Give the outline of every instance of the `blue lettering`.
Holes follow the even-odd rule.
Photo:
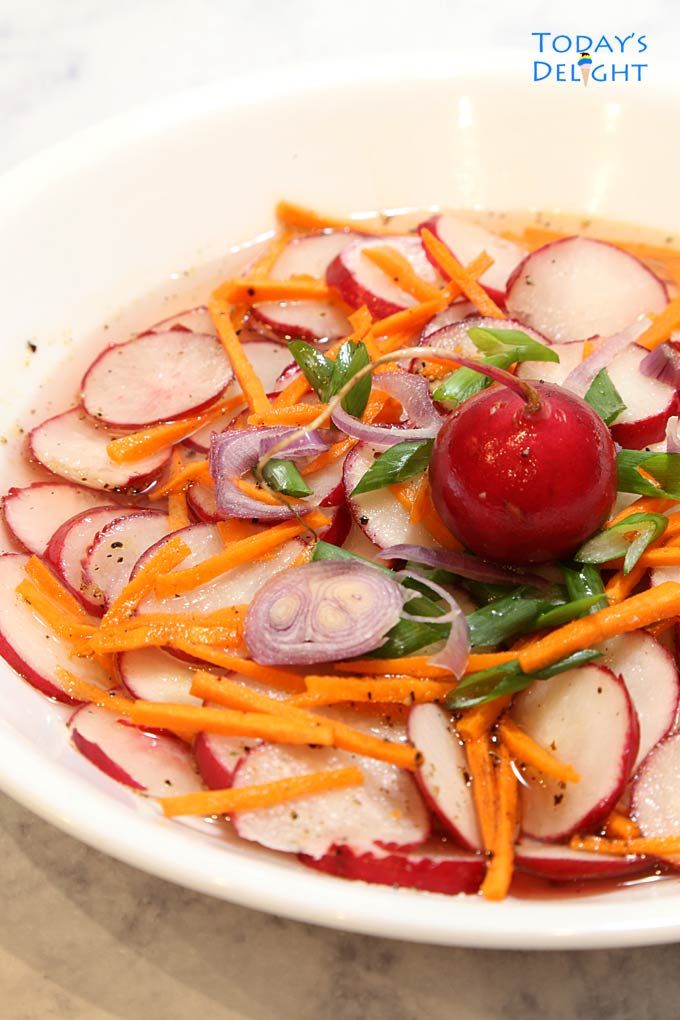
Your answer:
[[[593,39],[584,35],[576,35],[575,48],[578,53],[589,51],[593,45]]]
[[[564,53],[569,51],[572,45],[572,41],[570,37],[566,35],[556,35],[552,41],[553,50],[559,53]],[[558,40],[566,40],[566,46],[557,46]]]
[[[648,46],[646,40],[646,35],[641,35],[638,39],[638,47],[639,53],[643,53],[647,50]],[[641,66],[646,66],[645,64]]]
[[[606,66],[602,64],[592,66],[591,75],[592,81],[601,82],[607,82],[607,77],[605,67]]]
[[[617,69],[615,65],[612,65],[611,78],[611,82],[615,81],[619,77],[623,77],[623,80],[628,81],[629,79],[629,70],[628,63],[621,68]]]
[[[627,42],[634,38],[634,32],[622,38],[616,35],[614,37],[619,44],[622,55],[624,53]]]
[[[566,81],[566,64],[562,63],[558,63],[555,68],[556,72],[556,80],[562,82]]]
[[[543,41],[544,37],[549,38],[552,33],[546,32],[532,32],[531,35],[539,38],[539,52],[542,53],[544,52],[544,45]]]
[[[630,68],[637,70],[637,76],[636,81],[641,82],[642,80],[642,70],[647,68],[650,65],[644,64],[629,64]]]
[[[534,81],[541,81],[551,76],[552,71],[552,66],[550,63],[543,61],[534,61]],[[539,76],[538,71],[539,66],[548,69]]]
[[[612,47],[609,41],[605,35],[603,35],[594,47],[594,52],[597,52],[601,49],[605,49],[612,53],[614,52]]]

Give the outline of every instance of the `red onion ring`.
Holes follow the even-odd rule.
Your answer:
[[[649,378],[654,378],[675,387],[680,387],[680,352],[673,342],[667,342],[661,344],[651,351],[641,362],[639,367],[642,374]]]
[[[416,545],[401,544],[389,547],[379,551],[376,558],[388,560],[408,560],[449,571],[467,579],[492,584],[530,585],[537,588],[545,588],[548,583],[543,577],[534,574],[517,572],[509,568],[502,567],[471,555]]]
[[[610,337],[598,339],[593,353],[586,358],[572,370],[562,383],[563,387],[583,397],[599,372],[610,364],[614,357],[630,346],[651,324],[651,320],[646,316],[642,316],[624,330]]]
[[[356,657],[380,647],[387,633],[399,620],[407,594],[395,578],[368,564],[350,561],[319,561],[288,569],[272,577],[256,594],[249,607],[245,620],[244,639],[252,658],[263,665],[303,665]]]
[[[444,624],[450,624],[450,632],[443,647],[429,660],[430,664],[440,666],[446,669],[458,679],[465,671],[471,647],[466,617],[453,596],[443,587],[414,573],[404,571],[394,575],[401,580],[411,579],[425,585],[437,594],[449,607],[449,611],[445,614],[437,617],[412,615],[406,609],[402,613],[403,617],[414,622]]]
[[[402,405],[408,424],[420,428],[432,427],[438,430],[442,423],[442,418],[435,408],[426,379],[421,376],[411,374],[402,370],[392,372],[386,372],[374,377],[374,383],[377,389],[387,393],[397,399]]]
[[[255,519],[262,521],[282,521],[294,515],[283,503],[279,506],[269,505],[245,495],[233,482],[254,467],[271,448],[283,439],[298,433],[298,429],[290,427],[253,427],[242,429],[228,429],[221,433],[212,435],[209,457],[210,472],[215,482],[215,496],[218,512],[226,518]],[[294,439],[281,456],[293,460],[322,453],[328,448],[328,442],[321,432],[317,430]],[[314,497],[309,497],[308,503],[309,507],[315,506]]]
[[[680,453],[680,418],[677,416],[672,416],[667,420],[666,429],[666,453]]]

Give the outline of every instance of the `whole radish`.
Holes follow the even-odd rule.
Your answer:
[[[615,446],[604,422],[586,402],[559,386],[540,383],[527,384],[510,376],[508,386],[495,386],[464,402],[447,418],[437,437],[429,470],[435,505],[446,526],[465,546],[481,556],[515,564],[561,559],[573,553],[605,521],[617,496]]]

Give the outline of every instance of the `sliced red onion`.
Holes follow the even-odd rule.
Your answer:
[[[654,378],[677,388],[680,387],[680,351],[673,341],[661,344],[647,354],[640,364],[640,372],[648,378]]]
[[[673,416],[668,419],[666,426],[666,453],[680,453],[680,418],[677,416]]]
[[[502,567],[471,555],[417,545],[400,544],[383,549],[377,554],[378,558],[389,560],[408,560],[451,572],[461,577],[485,583],[494,584],[530,585],[537,588],[544,588],[547,584],[545,578],[535,574],[517,572],[510,568]]]
[[[292,517],[292,512],[283,503],[279,506],[269,505],[245,495],[234,482],[253,468],[261,458],[280,441],[296,434],[300,430],[290,427],[253,427],[242,429],[228,429],[221,433],[212,435],[209,459],[210,472],[215,482],[215,496],[217,509],[220,515],[226,518],[257,519],[261,521],[279,521]],[[329,443],[322,432],[316,430],[295,438],[282,454],[282,458],[295,460],[304,457],[318,455],[327,449]],[[309,497],[308,506],[315,506],[314,497]]]
[[[624,330],[607,338],[599,339],[592,354],[586,358],[569,373],[562,385],[578,395],[583,397],[599,372],[610,364],[614,357],[630,346],[651,324],[651,320],[646,316],[642,316]]]
[[[245,621],[244,638],[252,658],[263,665],[303,665],[356,657],[380,647],[387,633],[399,620],[407,594],[395,578],[371,565],[352,561],[319,561],[289,569],[271,578],[259,591],[251,602]]]
[[[433,427],[438,430],[442,423],[442,418],[435,408],[427,381],[424,377],[401,370],[393,372],[386,372],[373,378],[376,388],[387,393],[397,399],[402,405],[408,423],[416,427]]]
[[[440,597],[449,607],[448,613],[437,617],[413,615],[406,610],[401,613],[403,617],[414,622],[445,624],[450,624],[450,631],[443,648],[429,659],[431,664],[440,666],[446,669],[457,678],[461,677],[465,670],[471,647],[468,627],[465,615],[453,596],[443,587],[414,573],[404,571],[394,575],[401,580],[411,579],[423,583]]]

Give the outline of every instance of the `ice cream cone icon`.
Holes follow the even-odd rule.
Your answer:
[[[587,86],[590,74],[592,63],[592,58],[588,52],[584,52],[580,54],[578,62],[584,86]]]

